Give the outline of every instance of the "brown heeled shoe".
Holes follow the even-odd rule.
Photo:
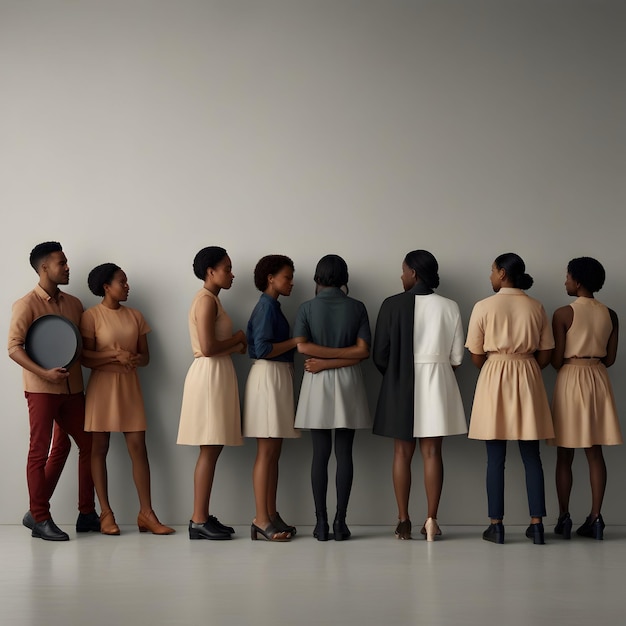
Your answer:
[[[436,518],[429,517],[425,522],[423,527],[420,532],[425,536],[426,541],[431,542],[435,540],[435,537],[443,535],[439,527]]]
[[[164,525],[159,521],[153,510],[151,510],[149,515],[146,515],[140,512],[137,518],[137,524],[140,532],[150,532],[156,535],[169,535],[176,532],[174,529]]]
[[[99,518],[100,522],[100,530],[101,534],[114,536],[116,535],[120,535],[120,529],[115,520],[113,512],[110,509],[106,511],[102,511]]]
[[[395,530],[395,535],[397,539],[406,540],[411,540],[411,535],[412,525],[410,519],[404,520],[399,520],[398,524]]]

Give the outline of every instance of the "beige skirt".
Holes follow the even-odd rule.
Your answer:
[[[230,355],[211,357],[197,357],[189,369],[185,380],[177,443],[184,445],[225,445],[234,446],[243,444],[241,433],[241,417],[236,373]]]
[[[617,445],[623,442],[612,389],[606,368],[599,359],[566,359],[558,374],[553,395],[552,412],[554,424],[555,438],[548,440],[548,444],[569,448],[586,448],[596,445]]]
[[[539,440],[554,437],[550,408],[538,363],[532,354],[515,354],[491,353],[481,369],[476,388],[468,436],[470,439],[489,440]]]
[[[294,428],[295,410],[293,384],[293,364],[286,362],[281,362],[264,359],[254,360],[248,376],[245,389],[244,404],[243,435],[247,437],[264,438],[296,438],[301,435]]]

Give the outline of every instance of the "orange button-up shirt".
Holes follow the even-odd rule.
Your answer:
[[[8,350],[9,356],[17,350],[23,350],[27,332],[33,322],[40,317],[51,314],[64,316],[79,327],[83,306],[79,299],[69,294],[58,291],[54,297],[49,296],[41,286],[37,285],[33,290],[13,304],[8,340]],[[52,383],[28,370],[23,367],[23,383],[25,392],[58,394],[77,393],[83,391],[83,382],[81,366],[79,361],[70,366],[68,378],[60,383]]]

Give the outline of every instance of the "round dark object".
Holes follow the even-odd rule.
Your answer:
[[[26,336],[24,348],[29,357],[36,363],[47,370],[59,367],[70,368],[80,356],[82,349],[82,340],[78,327],[68,319],[59,315],[45,315],[35,320],[30,327]]]

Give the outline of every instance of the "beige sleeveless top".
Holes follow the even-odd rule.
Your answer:
[[[606,349],[608,340],[613,328],[611,317],[608,309],[605,305],[593,298],[579,297],[570,305],[574,312],[573,322],[567,332],[564,355],[565,358],[598,357],[604,357],[607,353]]]

